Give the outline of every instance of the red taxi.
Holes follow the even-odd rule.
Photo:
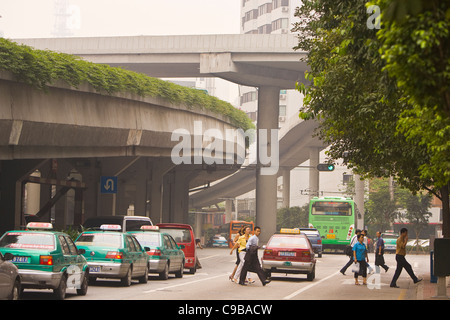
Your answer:
[[[189,269],[189,273],[194,274],[196,271],[198,265],[197,263],[196,248],[195,239],[192,227],[188,224],[168,223],[160,223],[156,225],[160,228],[161,232],[166,233],[173,237],[178,246],[182,247],[185,257],[185,263],[184,268]]]
[[[264,252],[262,259],[262,268],[266,273],[269,278],[273,273],[307,274],[307,281],[313,281],[315,277],[315,269],[316,261],[314,252],[311,243],[305,234],[301,233],[299,229],[281,229],[279,235],[278,233],[273,235],[265,246],[263,246]]]

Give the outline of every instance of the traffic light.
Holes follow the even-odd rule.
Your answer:
[[[327,171],[329,172],[334,171],[335,167],[334,164],[321,163],[323,164],[318,164],[317,166],[317,170],[322,171]]]

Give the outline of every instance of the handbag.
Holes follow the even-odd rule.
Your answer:
[[[352,267],[352,272],[356,272],[359,273],[360,268],[360,264],[361,263],[357,262],[353,264]]]
[[[347,245],[344,250],[345,255],[350,256],[350,257],[353,256],[353,249],[351,245]]]

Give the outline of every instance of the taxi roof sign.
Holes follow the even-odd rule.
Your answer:
[[[159,226],[144,225],[139,228],[143,231],[159,231]]]
[[[31,222],[26,225],[27,230],[28,229],[38,229],[49,230],[53,229],[53,227],[52,223],[36,222]]]
[[[100,226],[100,230],[107,231],[121,231],[121,226],[117,224],[103,224]]]
[[[300,229],[296,228],[281,228],[280,231],[280,233],[285,234],[301,234]]]

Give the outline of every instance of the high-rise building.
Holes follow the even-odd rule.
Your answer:
[[[294,14],[297,7],[301,5],[301,0],[241,0],[240,9],[241,13],[240,30],[241,34],[283,34],[290,33],[297,18]],[[340,196],[344,194],[341,191],[345,185],[343,178],[349,170],[347,168],[338,165],[333,173],[325,173],[320,176],[320,190],[310,190],[309,177],[309,160],[300,167],[290,171],[290,185],[288,190],[290,190],[290,206],[301,206],[307,203],[312,195],[333,195]],[[279,100],[279,128],[283,127],[289,117],[298,117],[299,111],[303,101],[302,96],[298,90],[281,90]],[[257,121],[258,93],[257,88],[253,87],[249,87],[239,86],[240,99],[239,104],[242,110],[246,112],[252,120]],[[278,201],[278,206],[282,206],[282,190],[286,187],[282,177],[279,177],[277,189]],[[254,191],[239,197],[238,201],[253,199],[255,196]],[[323,162],[326,157],[323,150],[318,159]],[[254,206],[249,211],[254,211]]]
[[[73,35],[68,25],[69,20],[71,15],[69,11],[69,7],[70,5],[69,0],[55,0],[55,8],[54,15],[55,19],[53,31],[53,35],[56,37],[68,37]]]
[[[281,34],[290,33],[293,25],[295,9],[300,3],[300,1],[288,0],[241,0],[241,25],[240,30],[242,34]],[[302,101],[300,93],[296,90],[280,90],[279,117],[279,127],[283,126],[287,118],[298,113],[299,107]],[[240,99],[239,104],[252,120],[257,121],[257,88],[240,86]]]

